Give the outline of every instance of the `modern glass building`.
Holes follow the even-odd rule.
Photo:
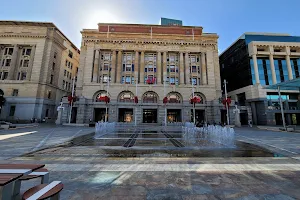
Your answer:
[[[160,21],[160,25],[173,26],[182,26],[182,21],[180,20],[165,18],[161,18]]]
[[[250,119],[256,124],[262,124],[277,125],[282,124],[282,121],[278,104],[279,100],[276,91],[266,90],[266,86],[294,79],[300,77],[300,37],[296,36],[290,36],[286,34],[272,34],[250,33],[245,33],[235,42],[220,55],[220,64],[221,80],[228,80],[228,88],[229,94],[233,99],[237,100],[244,111],[240,114],[244,125]],[[287,124],[300,124],[300,110],[297,106],[299,91],[290,91],[283,94],[282,98],[284,102]]]

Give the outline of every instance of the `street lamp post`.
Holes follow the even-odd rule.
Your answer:
[[[225,94],[226,104],[225,102],[226,109],[227,123],[228,126],[229,124],[229,110],[227,100],[227,86],[226,86],[228,82],[227,82],[225,78],[224,81]]]
[[[73,102],[74,98],[73,100],[74,95],[75,85],[75,77],[73,78],[72,93],[72,98],[70,108],[69,114],[69,118],[68,121],[70,125],[71,119],[72,110],[73,104]]]

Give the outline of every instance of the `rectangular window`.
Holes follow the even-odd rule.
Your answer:
[[[63,79],[63,89],[65,89],[65,81]]]
[[[126,77],[122,76],[122,80],[121,83],[124,84],[125,82],[125,78]]]
[[[130,84],[131,82],[131,77],[130,76],[126,76],[125,82],[126,84]]]
[[[53,84],[53,75],[51,75],[50,78],[50,84]]]
[[[18,89],[13,89],[12,96],[18,96]]]
[[[55,60],[57,56],[57,52],[54,52],[54,58]]]
[[[197,72],[197,67],[196,66],[192,66],[192,72]]]
[[[69,53],[68,55],[71,59],[73,57],[73,53],[69,50]]]
[[[47,98],[50,99],[51,99],[51,91],[48,91],[48,93]]]
[[[65,69],[64,72],[64,76],[66,76],[67,71]]]
[[[52,70],[55,70],[55,63],[53,61]]]
[[[11,106],[10,109],[9,116],[14,116],[15,112],[16,106]]]
[[[174,62],[175,60],[175,56],[170,56],[169,59],[170,62]]]
[[[6,48],[5,49],[4,55],[12,55],[13,53],[13,48],[8,47]]]
[[[169,68],[171,69],[168,71],[172,72],[175,72],[175,66],[173,65],[172,64]]]
[[[109,68],[109,64],[108,63],[104,63],[104,70],[108,70]]]
[[[4,72],[2,78],[2,80],[6,80],[8,76],[8,72]]]
[[[197,62],[196,61],[196,60],[195,56],[192,56],[191,59],[191,63]]]
[[[152,65],[148,65],[148,72],[153,72],[154,70]]]
[[[65,66],[68,66],[68,61],[66,59]]]
[[[26,80],[26,77],[27,73],[25,72],[21,72],[21,75],[20,80]]]
[[[197,78],[192,78],[192,85],[197,85]]]
[[[169,80],[171,85],[175,85],[175,78],[174,77],[170,77]]]
[[[24,60],[23,63],[23,67],[28,67],[29,65],[29,60]]]
[[[6,59],[5,67],[6,66],[10,66],[11,64],[11,59]]]
[[[127,64],[126,67],[126,71],[131,71],[132,67],[131,64]]]

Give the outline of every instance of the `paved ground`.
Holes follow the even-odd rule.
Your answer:
[[[270,131],[262,130],[254,128],[236,128],[235,130],[237,134],[237,139],[239,140],[248,142],[262,146],[271,150],[291,157],[300,158],[300,133],[292,132]]]
[[[251,200],[262,199],[285,200],[300,199],[300,165],[299,154],[300,134],[295,133],[273,132],[246,128],[236,129],[238,139],[257,144],[287,155],[287,157],[246,157],[224,158],[201,158],[151,157],[129,158],[98,156],[102,152],[100,148],[89,146],[56,147],[37,152],[29,156],[22,156],[0,161],[0,162],[25,163],[45,163],[50,172],[50,180],[61,180],[65,186],[60,198],[65,200],[94,199],[153,199],[157,200],[168,199],[181,199],[185,200],[196,199],[228,199]],[[15,137],[13,142],[20,144],[24,137],[27,149],[34,148],[54,130],[50,129],[40,134],[44,137],[34,138],[40,135],[36,133],[25,136]],[[68,128],[64,130],[59,126],[55,132],[56,136],[51,135],[46,139],[49,143],[63,141],[60,136],[69,129],[69,138],[82,128]],[[33,180],[21,185],[23,191],[39,182]],[[6,142],[7,148],[13,147],[12,141]],[[2,153],[2,144],[3,140],[0,144]],[[61,134],[56,134],[57,130]]]
[[[95,130],[93,128],[85,127],[68,127],[58,126],[46,124],[41,124],[41,125],[34,127],[16,129],[4,130],[0,130],[0,160],[2,160],[22,155],[29,152],[34,151],[51,146],[66,142],[75,137],[87,134],[87,133],[91,133]]]

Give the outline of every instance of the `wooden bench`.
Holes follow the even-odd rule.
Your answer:
[[[14,179],[12,179],[12,182],[7,182],[7,184],[5,184],[5,180],[3,180],[4,184],[1,186],[0,184],[0,199],[5,199],[3,200],[10,199],[17,199],[20,195],[20,189],[21,181],[17,179],[21,178],[21,176],[25,176],[28,175],[34,171],[44,167],[45,166],[44,164],[40,165],[32,164],[0,164],[0,176],[4,178],[2,179],[9,178],[7,175],[10,174],[19,174],[18,178]]]
[[[50,200],[59,200],[59,196],[60,192],[63,188],[63,184],[59,181],[54,181],[48,184],[42,184],[29,189],[23,195],[22,199],[25,200],[41,200],[50,198]]]
[[[23,176],[20,178],[18,179],[21,181],[29,180],[41,177],[41,184],[45,184],[49,182],[49,173],[47,169],[46,168],[43,168],[36,170],[33,172],[27,175]]]

